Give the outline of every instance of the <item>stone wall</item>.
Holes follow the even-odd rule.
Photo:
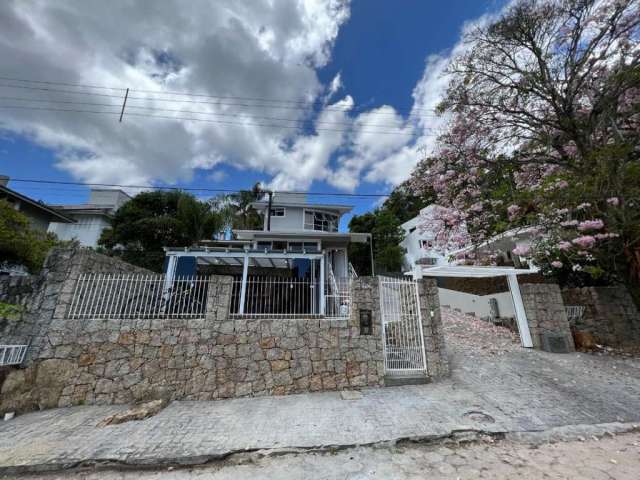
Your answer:
[[[206,319],[106,320],[52,318],[45,343],[33,365],[10,376],[2,390],[1,410],[20,410],[82,404],[111,404],[161,397],[172,399],[205,400],[253,395],[285,394],[312,391],[348,389],[382,385],[384,372],[377,283],[376,279],[361,278],[354,281],[352,314],[349,319],[334,320],[313,318],[301,319],[228,319],[231,290],[231,277],[213,277],[209,286],[208,313]],[[359,314],[360,309],[371,309],[374,316],[372,335],[360,335]],[[437,345],[430,350],[434,354],[441,347]],[[428,328],[434,329],[433,322],[427,322]],[[432,364],[439,373],[438,361]]]
[[[640,315],[628,290],[623,286],[612,286],[608,287],[590,287],[562,289],[562,295],[566,305],[585,305],[585,311],[581,320],[570,325],[577,331],[582,331],[591,333],[599,343],[611,346],[637,346],[640,342]]]
[[[418,281],[418,285],[423,332],[426,353],[427,365],[427,372],[428,376],[434,379],[446,377],[449,373],[449,366],[446,352],[444,334],[442,322],[437,283],[435,279],[422,279]]]
[[[0,302],[23,306],[27,305],[34,291],[38,288],[41,278],[39,275],[29,275],[27,276],[6,276],[0,277]]]
[[[520,289],[533,343],[533,347],[537,349],[542,349],[543,345],[543,335],[548,334],[559,335],[565,338],[569,346],[569,351],[574,351],[575,348],[560,289],[557,284],[520,284]]]
[[[112,257],[105,256],[72,243],[71,245],[52,249],[46,259],[41,273],[24,282],[21,289],[11,286],[11,279],[5,291],[6,297],[0,297],[0,301],[14,303],[17,299],[23,308],[23,314],[18,318],[8,319],[0,323],[0,342],[15,344],[30,343],[26,364],[33,358],[37,358],[52,319],[66,316],[76,282],[79,276],[84,273],[153,273],[149,271],[132,265]]]

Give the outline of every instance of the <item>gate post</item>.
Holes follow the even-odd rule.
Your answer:
[[[448,376],[449,372],[449,367],[445,344],[444,333],[442,324],[440,304],[438,294],[438,289],[436,281],[430,278],[416,280],[419,306],[421,314],[426,358],[427,375],[432,378],[442,378]]]

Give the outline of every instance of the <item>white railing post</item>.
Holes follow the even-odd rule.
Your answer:
[[[522,345],[527,348],[532,348],[533,345],[527,318],[516,274],[508,274],[507,276],[508,284],[513,300],[516,319]]]
[[[325,256],[323,251],[323,255],[320,260],[320,291],[319,295],[320,307],[320,316],[324,316],[326,311],[325,292]]]
[[[245,308],[246,291],[248,274],[249,256],[245,252],[243,262],[243,270],[241,287],[241,291],[239,309],[239,313],[240,315],[244,314]]]

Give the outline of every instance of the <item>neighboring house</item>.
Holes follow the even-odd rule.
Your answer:
[[[6,176],[0,176],[0,198],[7,201],[28,218],[33,228],[45,232],[47,231],[51,222],[58,222],[64,225],[70,225],[74,223],[74,219],[64,213],[59,211],[52,206],[47,205],[40,201],[32,199],[24,195],[9,188],[8,185],[10,179]]]
[[[250,307],[247,294],[253,299],[257,308],[264,303],[266,295],[281,296],[285,291],[276,291],[275,283],[285,285],[292,298],[301,296],[310,300],[303,305],[281,305],[277,308],[303,309],[306,313],[324,315],[329,296],[341,296],[349,278],[356,275],[348,260],[348,246],[350,242],[367,243],[371,234],[339,232],[340,217],[352,210],[351,206],[331,204],[309,204],[305,194],[274,194],[270,203],[268,197],[251,204],[263,217],[263,228],[259,230],[233,230],[234,240],[201,242],[200,246],[187,248],[166,248],[168,258],[166,272],[168,279],[186,272],[180,265],[190,259],[192,272],[206,270],[218,273],[222,272],[236,276],[238,313],[246,313],[244,306]],[[295,310],[292,314],[305,313]],[[269,291],[273,294],[260,293]]]
[[[53,207],[62,212],[67,216],[75,220],[72,224],[67,223],[53,222],[49,225],[49,231],[55,233],[60,240],[77,240],[81,245],[89,247],[96,247],[103,230],[110,226],[110,218],[116,210],[130,199],[129,195],[120,190],[106,189],[91,189],[88,203],[75,205],[57,205]]]
[[[435,241],[436,232],[426,229],[420,228],[424,218],[430,214],[434,208],[440,208],[436,205],[430,205],[421,209],[419,215],[402,224],[401,227],[404,231],[405,237],[400,244],[405,250],[403,268],[405,272],[413,271],[416,266],[422,266],[426,268],[433,266],[447,265],[452,252],[441,248],[436,248]]]

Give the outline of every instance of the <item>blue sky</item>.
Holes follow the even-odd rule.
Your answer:
[[[25,79],[62,81],[154,90],[204,92],[215,95],[276,99],[293,104],[312,95],[315,107],[301,113],[305,126],[303,132],[277,131],[247,127],[244,139],[235,125],[213,126],[211,130],[174,121],[128,118],[120,126],[111,116],[49,112],[0,110],[0,173],[16,178],[156,185],[180,185],[196,188],[246,189],[259,180],[275,188],[326,192],[385,193],[406,176],[417,159],[416,150],[421,143],[431,145],[434,137],[424,133],[430,126],[412,124],[406,119],[413,108],[433,108],[444,86],[436,77],[458,44],[464,24],[499,9],[504,3],[496,0],[402,1],[356,0],[349,5],[338,2],[330,12],[318,6],[295,12],[285,7],[276,12],[251,9],[260,2],[247,2],[247,8],[207,12],[219,20],[219,25],[191,24],[194,34],[201,27],[203,40],[193,48],[193,40],[177,38],[167,17],[172,11],[160,12],[148,22],[166,22],[167,36],[117,34],[145,11],[119,12],[124,24],[107,21],[102,33],[90,26],[106,15],[118,16],[118,12],[100,12],[100,3],[78,2],[62,9],[29,6],[27,1],[0,5],[0,25],[8,21],[16,31],[5,33],[18,41],[0,43],[0,55],[10,60],[0,69],[0,76]],[[84,187],[11,183],[12,188],[49,203],[82,203],[88,196]],[[8,88],[16,83],[0,81],[0,95],[77,101],[76,96]],[[371,198],[313,197],[314,201],[354,204],[358,213],[368,210],[377,202]],[[36,24],[46,28],[59,43],[48,59],[42,43],[29,32]],[[314,129],[324,121],[327,126],[352,124],[340,138],[316,135]],[[91,49],[77,45],[71,24],[86,24],[87,32],[77,32]],[[265,109],[237,107],[241,118],[264,115]],[[185,68],[174,79],[165,58],[175,58]],[[288,112],[276,108],[267,110],[268,115],[281,117]],[[389,130],[389,135],[367,134],[374,128]],[[194,7],[205,11],[216,8],[205,2]],[[0,104],[16,104],[3,99]]]

